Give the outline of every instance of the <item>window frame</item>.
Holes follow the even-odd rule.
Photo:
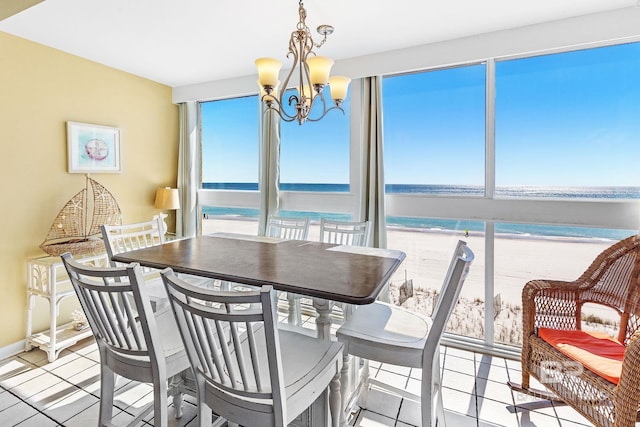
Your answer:
[[[592,200],[505,198],[495,197],[495,62],[547,54],[561,53],[582,49],[603,47],[632,42],[637,40],[613,42],[593,43],[587,46],[553,49],[533,54],[522,54],[491,58],[481,61],[486,64],[485,149],[485,195],[476,197],[447,195],[386,194],[385,199],[387,216],[437,218],[459,218],[485,222],[485,301],[493,301],[494,251],[495,223],[524,223],[636,230],[640,227],[640,200],[624,199]],[[281,191],[280,206],[282,210],[349,213],[356,218],[360,216],[361,162],[362,155],[361,86],[358,79],[351,84],[350,141],[350,191],[346,193],[330,193]],[[493,318],[493,304],[485,304],[485,340],[445,336],[444,341],[449,345],[516,358],[520,350],[494,343]],[[213,204],[223,206],[246,208],[255,208],[259,206],[259,192],[246,191],[240,192],[225,190],[201,190],[197,191],[199,205]],[[442,66],[422,70],[421,72],[449,68]],[[477,64],[477,61],[455,65],[460,66]]]

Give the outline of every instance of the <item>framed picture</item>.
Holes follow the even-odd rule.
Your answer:
[[[67,121],[68,173],[121,173],[120,129],[112,127]]]

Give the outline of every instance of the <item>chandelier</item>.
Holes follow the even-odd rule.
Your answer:
[[[319,48],[325,43],[327,36],[333,33],[334,29],[331,25],[320,25],[317,29],[318,33],[324,37],[319,44],[314,43],[310,31],[305,22],[306,14],[302,0],[299,0],[299,21],[295,30],[291,34],[287,58],[291,57],[293,61],[292,67],[279,90],[280,81],[278,77],[282,63],[276,59],[270,58],[260,58],[255,61],[258,70],[261,99],[269,110],[277,112],[281,119],[287,122],[297,121],[300,125],[306,121],[319,121],[331,110],[337,109],[343,112],[341,105],[346,97],[348,86],[351,80],[347,77],[341,76],[329,77],[330,70],[334,63],[332,59],[316,55],[312,48]],[[335,105],[328,108],[322,93],[323,89],[329,83],[331,97]],[[296,92],[287,97],[287,88],[291,85],[296,88]],[[315,116],[310,116],[313,110]]]

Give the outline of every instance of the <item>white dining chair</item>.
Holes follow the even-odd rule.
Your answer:
[[[114,255],[124,252],[165,244],[165,236],[162,232],[163,228],[162,218],[156,216],[153,220],[119,225],[110,225],[106,224],[101,226],[101,230],[107,253],[111,265],[115,267],[124,265],[111,260]],[[162,283],[158,269],[146,267],[141,267],[147,289],[147,294],[151,301],[154,310],[167,304],[166,292]],[[202,285],[206,284],[210,284],[213,280],[195,276],[184,275],[186,280]]]
[[[275,237],[290,240],[307,240],[309,229],[309,217],[288,217],[270,216],[267,221],[266,231],[265,235],[269,237]]]
[[[278,330],[275,293],[271,285],[255,290],[229,292],[195,287],[175,276],[170,268],[161,273],[196,380],[198,407],[198,426],[210,426],[212,410],[229,421],[247,427],[284,427],[306,410],[325,390],[330,389],[329,404],[333,427],[338,425],[340,409],[340,391],[339,380],[342,361],[342,344],[334,341],[321,340],[286,330]]]
[[[274,237],[291,240],[307,240],[309,229],[309,217],[286,217],[270,216],[267,221],[267,226],[265,235],[269,237]],[[290,293],[286,293],[288,313],[288,323],[294,325],[302,325],[300,299],[297,295]]]
[[[322,218],[320,225],[320,234],[319,241],[325,243],[331,243],[340,245],[369,247],[371,238],[371,230],[370,221],[347,221],[331,220]],[[342,315],[343,319],[350,315],[354,308],[350,304],[342,303],[336,303],[335,306],[339,307],[342,311]]]
[[[169,305],[153,313],[147,293],[141,268],[137,263],[122,267],[98,268],[79,263],[69,254],[62,254],[62,260],[96,341],[100,357],[100,404],[98,426],[111,425],[113,409],[116,375],[132,380],[153,384],[153,402],[132,420],[129,426],[137,425],[150,411],[154,412],[154,426],[167,427],[168,394],[173,396],[176,419],[182,416],[182,378],[191,367],[178,331],[174,316]]]
[[[361,222],[330,220],[322,217],[320,225],[320,241],[326,243],[332,243],[342,245],[361,246],[365,247],[370,245],[371,233],[370,221],[365,221]]]
[[[369,386],[373,384],[408,398],[421,402],[422,427],[436,426],[436,421],[441,426],[445,425],[441,391],[441,380],[439,356],[439,344],[449,318],[457,301],[474,255],[464,241],[459,241],[456,248],[431,317],[421,313],[407,310],[401,307],[379,302],[368,305],[360,306],[336,332],[337,339],[345,345],[345,354],[389,364],[422,369],[421,388],[420,396],[368,377],[368,363],[363,370],[360,406],[366,409],[366,404]],[[350,380],[345,371],[342,378],[343,383]],[[344,362],[348,363],[348,356]]]
[[[125,252],[163,244],[165,241],[160,218],[156,217],[155,219],[148,221],[118,225],[110,225],[106,224],[101,226],[101,230],[107,254],[110,264],[114,267],[123,266],[124,264],[112,261],[113,255]],[[167,304],[166,292],[165,292],[158,270],[147,267],[141,267],[142,273],[145,280],[146,292],[154,310]]]

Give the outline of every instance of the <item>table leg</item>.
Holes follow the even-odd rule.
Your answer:
[[[331,322],[330,315],[334,302],[332,301],[317,298],[313,298],[313,305],[317,312],[316,324],[317,328],[317,338],[330,340]]]
[[[341,377],[340,381],[341,391],[341,407],[342,409],[340,413],[340,426],[347,426],[347,413],[349,404],[349,400],[351,393],[350,384],[350,367],[352,359],[352,356],[345,351],[343,354],[343,365],[341,369]]]
[[[347,353],[343,353],[343,365],[330,384],[330,406],[332,427],[347,427],[346,414],[346,400],[350,394],[350,366],[352,359]],[[330,313],[336,302],[317,298],[313,298],[313,305],[317,312],[316,322],[318,339],[331,340],[331,323]]]
[[[287,293],[288,309],[288,323],[297,326],[301,326],[302,322],[301,319],[301,308],[300,297],[289,292]]]
[[[184,382],[182,376],[185,373],[181,373],[169,378],[169,384],[170,390],[172,397],[175,413],[175,418],[178,419],[183,416],[183,402]]]
[[[346,423],[344,419],[344,410],[342,410],[341,386],[340,381],[341,373],[338,371],[330,383],[329,387],[330,391],[329,400],[329,405],[331,417],[331,427],[346,427]]]

